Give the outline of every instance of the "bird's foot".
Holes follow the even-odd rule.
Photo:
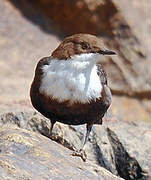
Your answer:
[[[58,138],[58,136],[54,133],[51,132],[49,135],[49,138],[54,141],[56,141]]]
[[[87,156],[84,150],[82,149],[78,150],[77,150],[72,153],[72,156],[77,156],[81,157],[84,162],[86,161]]]

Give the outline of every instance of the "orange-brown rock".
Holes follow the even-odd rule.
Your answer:
[[[67,34],[72,34],[79,33],[79,32],[83,33],[88,32],[86,33],[100,34],[101,32],[110,35],[113,33],[109,30],[111,29],[109,19],[111,19],[117,11],[112,2],[113,1],[108,1],[100,0],[102,1],[88,0],[72,0],[74,1],[66,0],[61,1],[59,0],[44,0],[46,1],[40,0],[33,0],[29,2],[31,2],[35,4],[59,26],[61,30]]]
[[[150,71],[151,64],[150,57],[151,59],[150,50],[151,43],[150,38],[150,26],[151,6],[150,2],[145,0],[138,2],[127,0],[129,1],[103,0],[99,1],[93,0],[72,0],[74,1],[66,0],[62,1],[58,0],[33,0],[29,2],[31,2],[40,8],[50,19],[54,21],[65,34],[72,34],[81,32],[94,34],[104,36],[104,39],[108,45],[117,51],[119,57],[114,57],[108,61],[104,62],[107,71],[111,82],[111,87],[114,94],[125,94],[129,96],[133,96],[143,98],[151,98],[151,81],[149,77],[151,77],[151,69]]]

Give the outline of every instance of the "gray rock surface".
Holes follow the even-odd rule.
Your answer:
[[[45,137],[39,134],[35,133],[15,127],[10,128],[6,126],[0,129],[0,179],[9,179],[14,180],[23,179],[27,180],[48,179],[54,179],[54,180],[58,179],[62,180],[65,179],[74,179],[72,180],[81,179],[91,179],[112,180],[123,180],[120,178],[115,176],[103,168],[98,166],[91,163],[85,163],[79,160],[79,158],[71,156],[71,151],[67,149]]]
[[[100,167],[103,167],[109,171],[116,175],[120,175],[115,162],[115,156],[116,154],[115,149],[113,150],[112,144],[114,144],[118,152],[118,159],[124,154],[128,155],[122,161],[129,166],[129,159],[133,158],[138,164],[143,172],[146,172],[145,176],[142,172],[142,177],[150,176],[151,169],[151,157],[149,152],[151,151],[150,140],[151,123],[135,122],[123,122],[115,118],[111,117],[105,117],[104,120],[103,126],[99,125],[94,126],[90,135],[89,141],[86,146],[87,162],[91,164],[96,165]],[[39,132],[41,134],[49,138],[49,128],[50,124],[49,120],[45,118],[37,112],[28,109],[28,111],[4,112],[6,113],[0,115],[0,121],[1,127],[6,126],[10,128],[15,125],[19,126],[18,127],[27,129],[31,131]],[[85,135],[85,125],[79,126],[72,126],[64,125],[60,123],[56,123],[52,132],[56,135],[54,140],[68,149],[72,150],[80,149],[83,142],[83,139]],[[113,140],[117,135],[117,141],[118,143],[111,143],[107,135],[106,128],[110,128],[113,132]],[[81,163],[82,159],[76,156]],[[117,149],[121,149],[120,151]]]

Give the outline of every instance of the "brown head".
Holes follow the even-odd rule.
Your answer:
[[[57,59],[64,60],[69,58],[76,54],[91,53],[98,53],[104,55],[112,55],[117,54],[113,51],[107,50],[104,45],[103,41],[99,38],[96,37],[96,36],[88,34],[77,34],[73,35],[64,39],[64,40],[57,48],[52,54],[52,57]]]

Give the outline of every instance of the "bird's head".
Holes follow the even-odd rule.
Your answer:
[[[64,40],[52,54],[52,57],[56,59],[63,60],[67,60],[74,59],[75,56],[81,57],[83,58],[78,58],[82,61],[85,60],[89,60],[96,59],[92,57],[98,57],[101,55],[113,55],[117,54],[113,51],[109,50],[105,47],[103,42],[101,39],[96,37],[96,36],[88,34],[76,34],[74,35],[73,35],[64,39]]]

